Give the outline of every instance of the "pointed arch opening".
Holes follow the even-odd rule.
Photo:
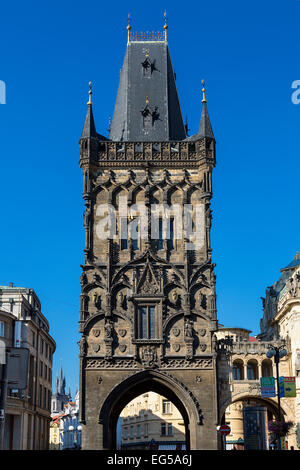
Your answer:
[[[150,392],[154,392],[173,404],[181,415],[182,419],[185,436],[185,443],[186,449],[190,449],[190,429],[197,424],[199,424],[199,414],[190,394],[175,380],[170,376],[151,369],[142,371],[130,377],[114,388],[103,403],[99,415],[99,423],[103,425],[103,448],[111,450],[117,448],[117,428],[119,416],[124,408],[133,400],[139,396]]]

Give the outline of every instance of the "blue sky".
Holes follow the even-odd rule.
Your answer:
[[[1,6],[1,48],[0,79],[6,83],[6,105],[0,105],[1,178],[0,285],[12,282],[16,285],[33,288],[41,299],[43,312],[50,322],[50,331],[57,344],[53,370],[54,380],[61,363],[73,394],[78,384],[78,331],[81,264],[84,260],[82,177],[78,162],[78,142],[85,116],[89,80],[93,81],[94,114],[98,133],[107,134],[109,116],[113,114],[119,75],[126,47],[127,14],[132,13],[132,31],[162,30],[164,8],[168,16],[168,39],[183,115],[188,117],[192,135],[198,128],[201,110],[201,79],[205,77],[209,112],[217,142],[217,165],[214,173],[213,222],[212,231],[213,259],[216,264],[218,318],[223,325],[247,327],[257,334],[262,311],[260,298],[300,248],[299,235],[300,106],[292,103],[292,82],[300,79],[299,48],[300,0],[279,1],[275,0],[189,2],[185,8],[182,2],[165,0],[164,4],[155,0],[149,5],[139,1],[116,2],[48,1],[7,2]]]

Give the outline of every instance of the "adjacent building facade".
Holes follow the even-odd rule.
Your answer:
[[[7,286],[0,286],[0,340],[4,342],[7,347],[20,347],[29,349],[29,356],[27,390],[8,389],[5,413],[4,449],[19,450],[43,450],[48,448],[52,386],[52,361],[56,346],[55,342],[49,333],[49,323],[41,311],[41,304],[34,290],[27,288],[16,287],[11,284]]]
[[[162,396],[151,391],[136,398],[126,405],[121,414],[122,423],[121,444],[121,450],[128,450],[137,449],[146,450],[183,450],[186,448],[185,435],[185,428],[183,419],[179,411],[174,404]]]
[[[115,449],[117,423],[122,409],[135,397],[154,391],[173,403],[182,415],[184,425],[187,449],[216,449],[218,445],[216,428],[218,421],[216,359],[214,332],[217,328],[214,264],[211,258],[210,230],[211,224],[212,171],[215,165],[215,141],[208,114],[204,87],[202,103],[202,113],[198,132],[189,138],[183,122],[169,50],[166,23],[163,33],[134,35],[128,24],[128,41],[109,138],[104,137],[96,132],[92,108],[91,89],[86,117],[80,141],[80,165],[83,172],[84,224],[86,233],[84,266],[81,278],[80,345],[80,418],[82,425],[82,449]],[[159,207],[154,220],[149,213],[153,205]],[[181,227],[188,220],[195,238],[191,237],[186,225]],[[200,242],[196,237],[200,231]]]
[[[295,449],[300,449],[300,255],[298,251],[293,260],[285,267],[281,269],[281,278],[271,286],[267,288],[265,298],[263,298],[263,307],[264,313],[260,325],[261,331],[259,338],[272,343],[275,340],[279,338],[284,340],[288,354],[285,359],[280,361],[280,375],[295,377],[296,383],[296,398],[285,398],[284,401],[288,402],[290,410],[290,419],[295,424],[289,433],[290,439]]]

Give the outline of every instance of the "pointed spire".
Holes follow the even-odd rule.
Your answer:
[[[205,91],[204,80],[202,80],[202,91],[203,95],[202,104],[202,111],[199,129],[197,135],[197,137],[201,137],[200,138],[204,137],[213,138],[214,140],[214,136],[207,109],[207,101],[205,95]]]
[[[63,375],[63,372],[62,367],[61,365],[59,375],[56,382],[57,393],[60,394],[64,395],[65,393],[65,379]]]
[[[82,138],[96,137],[97,135],[94,120],[92,109],[92,103],[91,99],[92,91],[92,82],[89,82],[89,99],[87,103],[88,104],[88,108],[82,132],[81,137]]]
[[[202,103],[206,103],[207,102],[205,96],[205,89],[204,80],[202,80],[202,84],[203,88],[202,87],[203,96]]]
[[[167,42],[167,32],[168,28],[167,21],[167,16],[166,11],[165,9],[164,16],[165,22],[164,26],[165,34],[165,42]]]
[[[130,13],[128,13],[128,23],[127,27],[128,35],[128,41],[127,41],[129,44],[130,40],[130,33],[131,29],[130,18]]]

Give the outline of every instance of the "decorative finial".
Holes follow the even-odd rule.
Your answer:
[[[146,105],[150,104],[149,103],[149,99],[147,95],[146,97]]]
[[[88,105],[92,105],[91,97],[92,93],[92,83],[90,80],[89,85],[89,101],[87,103]]]
[[[167,42],[167,33],[168,27],[167,22],[167,18],[166,9],[164,13],[165,22],[164,26],[165,34],[165,42]]]
[[[202,84],[203,88],[202,87],[203,96],[202,103],[206,103],[207,102],[205,96],[205,87],[204,80],[202,80]]]
[[[128,44],[130,41],[130,32],[131,28],[130,21],[130,12],[128,15],[128,23],[127,27],[128,35]]]

